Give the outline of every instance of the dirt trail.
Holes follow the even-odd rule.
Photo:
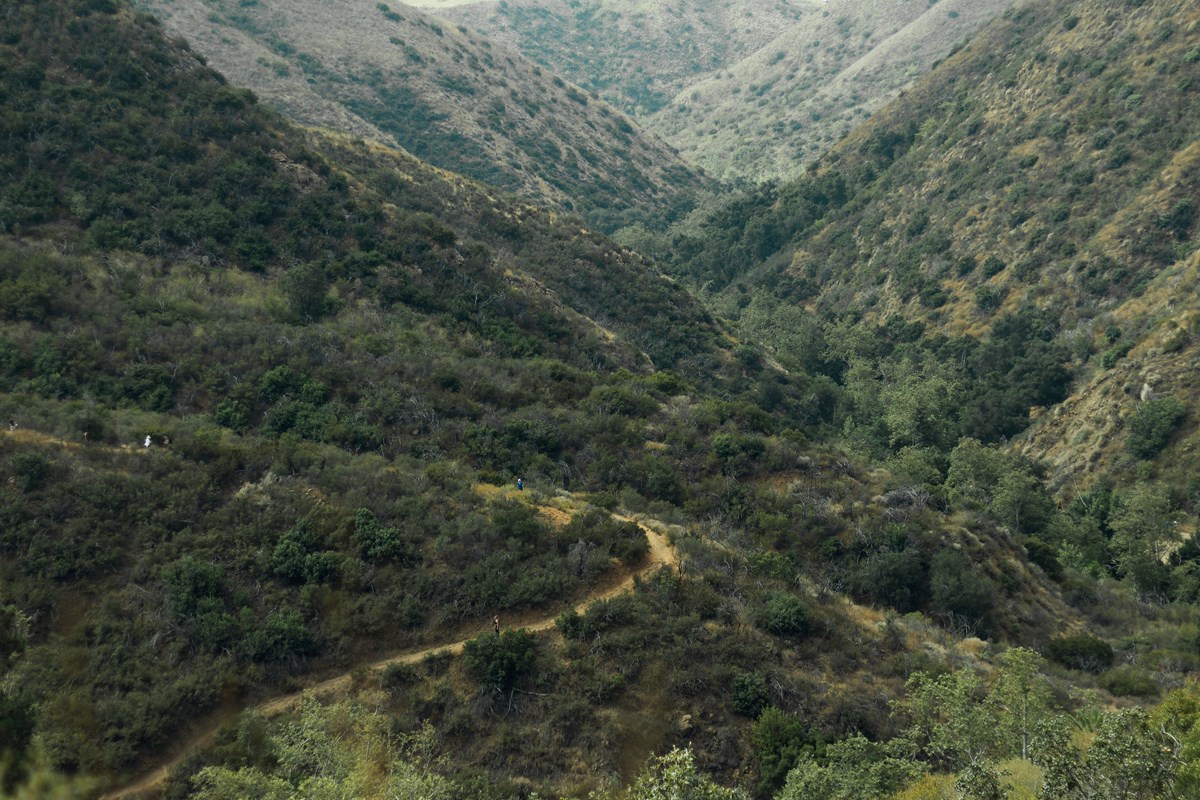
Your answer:
[[[665,536],[639,520],[613,513],[613,519],[635,523],[646,533],[650,548],[643,565],[620,576],[608,585],[600,587],[574,605],[574,610],[580,614],[596,602],[611,599],[633,589],[636,578],[651,572],[663,566],[677,567],[679,562],[677,553]],[[133,783],[103,795],[99,800],[130,800],[159,791],[171,773],[189,753],[212,745],[221,726],[227,719],[207,726],[181,747],[177,755]],[[347,691],[353,682],[350,672],[311,685],[302,690],[262,702],[251,709],[268,718],[286,713],[294,708],[306,693],[319,697],[335,695]],[[379,673],[390,665],[416,663],[434,653],[461,654],[466,642],[487,630],[463,638],[417,650],[407,651],[364,665],[372,673]],[[505,620],[505,627],[520,627],[536,633],[553,629],[556,615]],[[491,496],[501,493],[512,494],[490,486],[484,494]],[[558,509],[551,509],[561,515],[566,513]],[[543,513],[547,507],[538,507]]]

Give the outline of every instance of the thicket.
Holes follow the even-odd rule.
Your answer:
[[[254,697],[306,670],[332,670],[488,623],[495,612],[559,608],[582,595],[614,557],[636,565],[647,548],[641,529],[600,512],[579,515],[557,532],[523,502],[482,500],[476,485],[525,479],[528,490],[594,492],[597,503],[686,522],[700,535],[684,541],[685,571],[659,570],[636,593],[561,616],[565,663],[538,658],[533,640],[515,633],[475,640],[462,676],[443,662],[419,668],[440,690],[392,673],[388,696],[438,728],[488,779],[520,750],[534,780],[557,781],[562,760],[517,722],[534,720],[562,747],[604,754],[606,704],[639,702],[634,685],[698,720],[704,709],[744,727],[718,746],[729,764],[754,763],[773,788],[797,754],[857,732],[879,742],[898,732],[884,701],[924,657],[903,647],[905,624],[892,612],[921,612],[959,633],[1048,640],[1057,622],[1022,609],[1030,598],[1052,598],[1011,537],[1027,537],[1073,602],[1087,608],[1112,577],[1127,577],[1144,600],[1196,600],[1197,549],[1168,547],[1177,497],[1157,482],[1096,491],[1057,510],[1036,467],[964,434],[996,441],[1029,403],[1053,401],[1067,380],[1044,315],[1027,308],[996,321],[990,340],[941,340],[896,317],[873,343],[852,326],[797,328],[791,357],[806,367],[784,374],[754,345],[727,352],[718,324],[684,290],[656,276],[641,259],[575,227],[353,143],[301,138],[161,37],[150,21],[94,3],[20,3],[0,11],[0,88],[6,100],[0,159],[13,176],[0,205],[8,234],[0,241],[0,417],[18,424],[0,443],[0,602],[32,620],[25,648],[3,684],[13,751],[26,746],[32,718],[45,756],[61,770],[108,774],[128,769],[228,696]],[[259,750],[196,782],[197,791],[251,792],[275,779],[235,773],[271,760]],[[852,611],[821,601],[833,591],[879,608],[890,621],[866,649]],[[889,459],[891,483],[838,452],[812,442],[835,433]],[[1175,640],[1130,654],[1143,668],[1165,654],[1172,679],[1188,663]],[[854,678],[832,698],[803,677],[805,662]],[[903,138],[872,143],[874,158],[893,162],[912,142]],[[1114,691],[1147,689],[1137,671],[1107,677]],[[760,745],[753,752],[749,732],[771,708]],[[495,739],[480,734],[480,712],[498,723]],[[474,681],[469,698],[453,692],[457,676]],[[301,769],[281,777],[298,789]]]
[[[1105,310],[1142,292],[1164,267],[1190,252],[1196,217],[1188,176],[1162,203],[1130,203],[1132,186],[1155,192],[1153,181],[1168,160],[1194,138],[1200,118],[1187,93],[1200,76],[1178,31],[1189,24],[1175,5],[1151,4],[1141,11],[1154,25],[1127,16],[1111,27],[1089,26],[1086,35],[1067,34],[1060,21],[1071,14],[1108,19],[1101,5],[1082,12],[1050,2],[1000,19],[959,55],[794,181],[755,188],[709,211],[702,224],[683,229],[657,245],[672,273],[707,292],[724,314],[788,362],[842,387],[840,420],[851,444],[878,460],[905,446],[953,447],[962,435],[999,443],[1026,429],[1033,409],[1064,399],[1079,366],[1091,357],[1108,369],[1131,351],[1132,339],[1096,343],[1079,336]],[[1131,429],[1130,452],[1148,458],[1164,445],[1175,411],[1151,422],[1151,406]],[[1011,87],[1036,82],[1056,87],[1010,109]],[[1128,243],[1115,248],[1094,234],[1117,215]]]

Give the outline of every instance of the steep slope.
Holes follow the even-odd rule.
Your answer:
[[[436,12],[520,51],[533,60],[580,85],[641,120],[668,104],[680,91],[718,70],[728,69],[770,42],[783,30],[817,11],[823,5],[817,0],[746,0],[742,2],[647,2],[633,4],[614,0],[508,0],[502,3],[488,2],[458,5]]]
[[[714,293],[719,308],[739,319],[742,335],[762,335],[787,362],[827,376],[846,390],[842,434],[853,448],[920,469],[948,485],[975,445],[964,439],[1004,444],[1035,461],[1058,494],[1063,512],[1029,515],[1016,482],[1009,487],[1010,523],[1051,543],[1062,561],[1084,571],[1127,578],[1146,599],[1196,602],[1186,576],[1196,569],[1193,533],[1200,504],[1196,482],[1197,324],[1197,188],[1200,184],[1200,50],[1195,41],[1200,12],[1190,3],[1085,1],[1026,4],[1011,11],[827,155],[802,179],[740,198],[662,250],[680,253],[674,268]]]
[[[1188,29],[1197,20],[1189,7],[1147,2],[1120,14],[1113,4],[1094,2],[1026,6],[1008,16],[835,150],[812,176],[751,201],[725,220],[725,243],[698,253],[690,268],[724,286],[742,269],[771,274],[775,292],[833,314],[922,325],[928,334],[976,338],[1021,315],[1051,326],[1038,335],[1059,344],[1063,356],[1087,371],[1108,369],[1160,324],[1178,351],[1190,345],[1189,311],[1197,303],[1186,278],[1195,244],[1195,143],[1200,135],[1200,113],[1191,91],[1198,67]]]
[[[190,39],[214,67],[299,122],[343,130],[402,147],[420,159],[559,208],[577,212],[599,227],[611,230],[635,220],[657,225],[685,210],[706,180],[656,137],[644,133],[627,117],[512,52],[407,7],[358,0],[300,3],[254,3],[146,0],[139,5],[161,17],[170,33]]]
[[[584,3],[553,0],[522,0],[514,2],[461,5],[439,12],[487,35],[513,45],[530,57],[622,107],[712,174],[728,179],[770,179],[793,176],[852,127],[887,102],[980,27],[1012,4],[1011,0],[876,3],[853,0],[822,2],[761,2],[629,5],[599,0]]]
[[[1013,0],[943,0],[933,5],[924,0],[888,3],[835,0],[823,5],[819,13],[809,13],[750,56],[721,73],[692,85],[644,122],[686,156],[719,177],[792,178],[851,129],[883,106],[959,44],[1011,5]]]
[[[832,734],[888,731],[886,704],[916,662],[935,668],[975,657],[971,635],[1038,641],[1077,619],[1013,535],[984,514],[897,489],[895,480],[812,442],[832,423],[838,401],[827,383],[774,368],[752,347],[737,347],[693,297],[642,260],[561,216],[525,204],[373,142],[294,128],[212,71],[150,18],[105,0],[33,0],[0,8],[1,169],[11,177],[0,198],[0,418],[11,421],[0,439],[0,698],[19,763],[32,738],[52,767],[113,784],[190,734],[227,721],[211,751],[182,759],[171,794],[196,793],[199,767],[293,764],[296,783],[314,777],[311,761],[276,760],[240,707],[348,672],[388,654],[462,639],[500,615],[505,626],[548,616],[645,569],[651,546],[630,513],[667,521],[683,567],[653,572],[631,597],[560,619],[563,651],[517,630],[465,644],[462,664],[435,659],[390,677],[397,694],[393,730],[414,733],[427,720],[457,763],[436,765],[457,780],[455,797],[522,777],[557,794],[629,777],[651,752],[684,736],[661,717],[703,719],[704,764],[731,777],[755,772],[749,711],[771,704]],[[757,675],[749,706],[706,687],[736,688],[739,671]],[[583,513],[542,514],[561,488]],[[525,478],[524,503],[485,488]],[[908,620],[858,603],[929,615]]]

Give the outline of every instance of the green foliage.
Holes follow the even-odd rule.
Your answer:
[[[340,568],[341,556],[336,551],[324,549],[322,539],[311,518],[305,517],[281,537],[273,550],[270,560],[271,571],[282,579],[295,583],[323,583],[335,578]]]
[[[977,572],[963,554],[954,550],[945,550],[934,555],[930,563],[929,577],[931,606],[939,613],[945,615],[956,625],[962,625],[973,631],[986,631],[989,624],[989,616],[994,604],[995,591],[990,580]]]
[[[16,607],[11,605],[0,605],[0,676],[15,664],[24,651],[28,643],[30,619]]]
[[[694,757],[690,749],[673,748],[668,754],[650,759],[644,766],[628,791],[627,800],[746,800],[746,795],[739,790],[721,787],[709,777],[699,772],[695,765]]]
[[[999,721],[999,733],[1005,749],[1023,759],[1029,760],[1031,745],[1037,726],[1051,715],[1052,697],[1049,687],[1040,674],[1045,665],[1043,658],[1037,652],[1027,648],[1014,647],[1007,650],[1001,658],[1002,667],[993,685],[991,701],[1003,709]]]
[[[1110,547],[1123,574],[1132,578],[1139,592],[1146,597],[1165,597],[1168,578],[1163,560],[1178,538],[1171,516],[1173,503],[1169,487],[1163,483],[1138,483],[1119,494],[1107,520],[1112,536]]]
[[[272,613],[250,633],[245,645],[247,655],[255,661],[268,662],[281,662],[315,654],[318,650],[318,643],[299,612],[291,610]]]
[[[324,269],[318,263],[308,262],[291,268],[286,274],[282,283],[282,287],[288,303],[289,309],[296,320],[302,322],[312,322],[324,315],[327,309],[327,281]]]
[[[734,710],[741,714],[753,718],[758,717],[761,711],[768,706],[770,699],[766,679],[760,672],[739,672],[735,673],[733,678],[731,699]]]
[[[1173,751],[1163,734],[1151,728],[1146,713],[1139,709],[1125,709],[1104,715],[1100,729],[1091,744],[1082,752],[1072,744],[1065,724],[1059,719],[1050,721],[1041,727],[1033,749],[1034,761],[1044,770],[1045,776],[1041,797],[1074,800],[1096,797],[1152,798],[1160,796],[1173,780]]]
[[[878,603],[906,612],[916,610],[924,605],[929,595],[929,581],[927,560],[922,552],[915,548],[904,548],[898,551],[886,550],[872,555],[861,564],[856,576],[857,590]]]
[[[823,757],[801,756],[795,768],[789,772],[785,786],[776,796],[776,800],[856,800],[867,797],[882,797],[898,790],[920,777],[928,768],[922,763],[905,757],[893,746],[872,742],[857,734],[825,746]]]
[[[49,471],[49,463],[46,458],[39,453],[20,452],[13,455],[10,460],[11,469],[18,481],[18,485],[24,493],[36,490],[41,486]]]
[[[37,723],[32,702],[28,699],[0,685],[0,791],[7,793],[11,792],[28,777],[27,761]]]
[[[791,638],[802,638],[809,632],[811,615],[807,605],[800,597],[787,593],[778,592],[768,595],[764,601],[756,619],[758,626],[776,635]]]
[[[354,515],[354,534],[363,558],[369,561],[385,561],[390,560],[403,562],[411,559],[412,555],[398,528],[394,527],[383,527],[372,512],[364,508],[359,508]]]
[[[567,551],[568,567],[580,577],[593,569],[588,565],[595,565],[601,569],[607,566],[608,560],[614,557],[629,565],[633,565],[642,561],[650,547],[645,534],[636,523],[616,519],[609,514],[595,511],[589,511],[574,516],[558,535],[559,542],[571,543]]]
[[[1144,670],[1131,666],[1121,666],[1103,673],[1100,677],[1100,684],[1113,695],[1118,696],[1146,697],[1158,694],[1159,688],[1151,676]]]
[[[761,795],[772,793],[782,787],[788,774],[801,758],[820,758],[825,748],[824,738],[798,717],[772,706],[765,709],[756,721],[751,734],[751,740],[758,758],[759,774],[758,790]]]
[[[484,692],[501,695],[510,695],[518,681],[530,672],[536,655],[536,638],[524,629],[503,631],[498,635],[485,635],[469,641],[464,645],[464,655],[467,668],[479,682]]]
[[[1112,648],[1106,641],[1085,633],[1080,633],[1055,638],[1048,643],[1045,649],[1046,657],[1066,667],[1096,673],[1104,672],[1113,662],[1115,656]]]
[[[1129,433],[1127,447],[1135,457],[1145,459],[1152,458],[1162,451],[1169,441],[1172,434],[1187,413],[1183,402],[1173,395],[1159,398],[1153,398],[1140,404],[1135,412],[1126,422]]]
[[[894,704],[894,708],[906,718],[908,724],[903,736],[911,753],[958,768],[983,759],[994,751],[999,733],[997,707],[986,701],[979,677],[968,668],[934,677],[920,671],[910,677],[906,685],[905,697]]]

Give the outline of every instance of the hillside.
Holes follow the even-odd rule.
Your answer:
[[[1012,0],[942,0],[934,4],[921,0],[893,3],[832,1],[805,15],[751,55],[721,72],[689,86],[644,122],[687,157],[720,178],[776,179],[793,177],[855,127],[892,100],[911,83],[1012,4]]]
[[[958,402],[944,375],[922,373],[914,326],[806,328],[804,313],[736,285],[764,275],[756,264],[729,281],[737,331],[645,259],[559,215],[355,136],[298,128],[229,82],[151,18],[111,0],[32,0],[0,9],[0,126],[0,372],[0,600],[0,793],[78,797],[140,784],[171,798],[417,797],[528,800],[536,795],[648,800],[672,779],[710,797],[826,800],[831,779],[847,786],[843,797],[914,797],[1019,772],[1025,790],[1128,777],[1123,755],[1134,747],[1153,768],[1137,780],[1159,792],[1196,774],[1195,604],[1200,594],[1187,547],[1170,554],[1163,531],[1137,527],[1164,494],[1096,492],[1057,508],[1037,464],[973,440],[942,441],[953,429],[922,401]],[[1029,387],[1063,376],[1042,366],[1056,354],[1027,316],[979,360],[1016,359]],[[761,349],[794,322],[792,348]],[[871,435],[883,435],[883,459],[872,462]],[[1134,706],[1162,698],[1154,717]]]
[[[1011,4],[1011,0],[876,3],[848,0],[826,2],[654,3],[637,5],[591,0],[585,3],[536,0],[460,5],[437,12],[515,48],[630,113],[711,174],[724,178],[759,180],[793,176],[854,126],[895,97],[897,93]]]
[[[209,63],[237,84],[252,89],[268,104],[300,123],[345,131],[403,148],[420,159],[550,206],[578,213],[600,228],[612,230],[636,220],[657,226],[688,209],[696,191],[707,186],[707,180],[655,136],[647,134],[623,114],[509,50],[410,8],[357,0],[282,4],[192,0],[145,0],[138,5],[160,17],[170,34],[187,38]]]
[[[819,0],[746,0],[742,2],[646,2],[633,4],[611,0],[507,0],[503,2],[478,2],[437,9],[436,13],[478,32],[489,40],[500,42],[590,91],[639,120],[645,120],[698,80],[742,61],[776,37],[779,32],[821,8]]]
[[[29,770],[54,770],[109,787],[179,754],[167,793],[202,796],[207,775],[279,769],[290,787],[320,778],[317,728],[279,749],[251,709],[257,702],[349,673],[352,691],[391,691],[394,704],[371,704],[403,742],[425,730],[454,758],[433,771],[463,797],[524,797],[532,787],[577,794],[635,776],[643,761],[670,744],[693,744],[705,771],[774,792],[786,777],[773,748],[754,739],[761,714],[785,724],[784,747],[860,731],[882,738],[895,730],[887,701],[916,670],[990,665],[980,640],[1041,642],[1084,620],[993,512],[907,491],[907,479],[869,469],[820,443],[839,402],[829,383],[770,365],[754,347],[737,346],[694,298],[636,255],[564,219],[374,143],[293,127],[213,71],[150,18],[103,0],[22,3],[0,15],[0,90],[5,100],[0,165],[12,178],[0,196],[0,415],[11,423],[0,435],[0,702],[5,715],[0,749],[16,756],[5,789]],[[435,658],[372,681],[368,666],[386,657],[464,640],[462,660]],[[649,539],[631,515],[669,536],[680,566],[655,570],[662,538]],[[636,572],[634,591],[590,605]],[[214,745],[197,754],[175,752],[196,737]],[[555,617],[542,636],[518,626]],[[218,796],[259,796],[245,786]],[[499,491],[522,476],[524,492]]]
[[[1148,597],[1192,596],[1177,580],[1191,570],[1188,537],[1195,528],[1195,416],[1196,224],[1195,194],[1200,112],[1193,89],[1200,76],[1200,61],[1192,35],[1200,16],[1189,4],[1165,2],[1118,4],[1097,1],[1027,5],[1010,12],[841,144],[800,180],[743,197],[661,250],[676,252],[675,270],[717,295],[717,307],[738,318],[743,333],[775,342],[777,354],[837,381],[850,396],[842,432],[853,448],[878,458],[900,458],[908,447],[947,452],[966,437],[999,444],[1019,435],[1013,447],[1040,465],[1065,506],[1094,516],[1092,534],[1026,518],[1023,528],[1061,548],[1061,557],[1135,579]],[[1147,520],[1146,527],[1120,535],[1137,518]]]

